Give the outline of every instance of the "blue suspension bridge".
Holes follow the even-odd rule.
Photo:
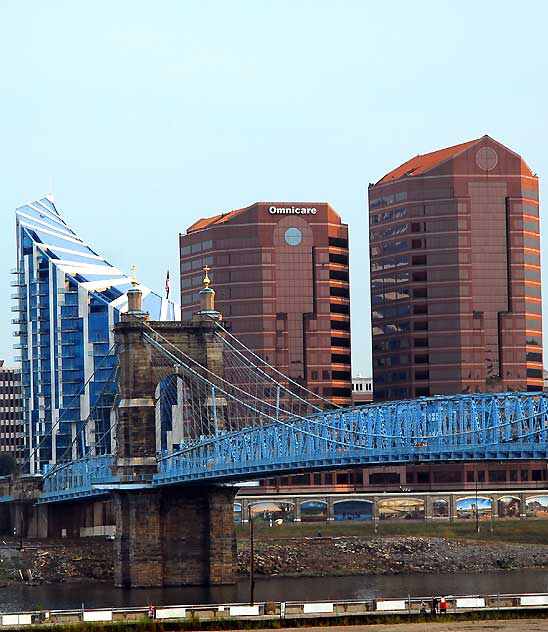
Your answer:
[[[522,392],[431,397],[346,408],[335,408],[327,401],[281,373],[247,348],[216,320],[214,338],[223,351],[223,370],[216,373],[173,344],[156,324],[145,322],[141,336],[158,379],[154,400],[156,425],[156,461],[153,473],[115,475],[119,400],[112,395],[116,387],[118,368],[114,368],[111,381],[105,385],[104,398],[113,408],[106,424],[103,394],[63,459],[44,472],[44,490],[37,502],[50,503],[103,495],[121,487],[146,488],[203,483],[237,482],[295,472],[369,465],[451,461],[548,459],[548,397],[541,393]]]

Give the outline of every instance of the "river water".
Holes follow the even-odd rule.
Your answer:
[[[548,570],[521,570],[517,571],[473,573],[389,575],[383,576],[313,577],[288,578],[284,577],[269,577],[256,579],[255,601],[298,601],[360,599],[384,597],[429,596],[433,595],[494,594],[537,592],[548,592]],[[154,605],[188,605],[195,604],[246,602],[249,598],[249,582],[241,578],[237,585],[218,587],[196,587],[153,589],[117,589],[108,584],[76,584],[29,586],[19,585],[0,588],[0,610],[4,612],[45,609],[70,609],[81,608],[83,603],[86,608],[109,608]]]

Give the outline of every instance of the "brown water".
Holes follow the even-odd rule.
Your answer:
[[[548,592],[548,570],[520,570],[516,571],[476,573],[388,575],[384,576],[316,577],[287,578],[283,577],[258,578],[256,582],[255,601],[289,601],[363,599],[384,597],[429,596],[433,595],[494,594],[540,592]],[[81,608],[83,602],[86,608],[144,606],[150,602],[156,605],[180,605],[245,602],[249,599],[249,585],[247,580],[241,579],[236,586],[171,588],[159,589],[117,589],[108,584],[77,584],[33,586],[17,585],[0,589],[0,610],[4,612],[21,610]]]

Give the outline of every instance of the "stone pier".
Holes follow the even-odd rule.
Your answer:
[[[128,291],[129,310],[113,328],[118,349],[120,396],[118,411],[118,447],[113,472],[122,482],[112,493],[116,526],[115,561],[115,582],[117,586],[140,587],[235,583],[236,573],[236,544],[233,517],[233,505],[236,488],[206,485],[189,485],[153,487],[152,478],[157,469],[156,393],[157,384],[165,377],[166,363],[155,366],[155,356],[143,335],[150,332],[147,316],[141,310],[139,290]],[[173,351],[179,349],[220,377],[223,373],[222,344],[215,335],[216,326],[210,315],[218,314],[212,310],[212,290],[206,287],[202,291],[208,300],[206,312],[198,312],[192,321],[150,323]],[[211,401],[204,396],[204,401],[195,404],[207,408]],[[218,411],[219,425],[222,429],[223,413],[222,408]]]

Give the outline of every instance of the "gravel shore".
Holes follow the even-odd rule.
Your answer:
[[[494,544],[426,537],[378,537],[343,536],[339,537],[312,537],[260,539],[255,540],[255,571],[258,576],[326,576],[454,572],[462,571],[471,572],[533,568],[548,568],[548,545],[498,543]],[[33,583],[57,583],[91,581],[113,582],[113,543],[99,538],[87,538],[73,541],[28,541],[21,552],[16,541],[0,545],[0,585],[23,581]],[[247,575],[249,567],[249,554],[248,541],[238,541],[238,567],[240,575]]]
[[[366,538],[352,537],[299,538],[263,540],[255,542],[255,573],[267,576],[294,576],[298,575],[317,576],[334,576],[338,575],[455,572],[461,571],[474,572],[531,568],[548,568],[548,546],[527,544],[492,544],[421,537]],[[247,542],[240,542],[239,547],[239,571],[243,574],[247,573],[249,562],[249,550]]]

